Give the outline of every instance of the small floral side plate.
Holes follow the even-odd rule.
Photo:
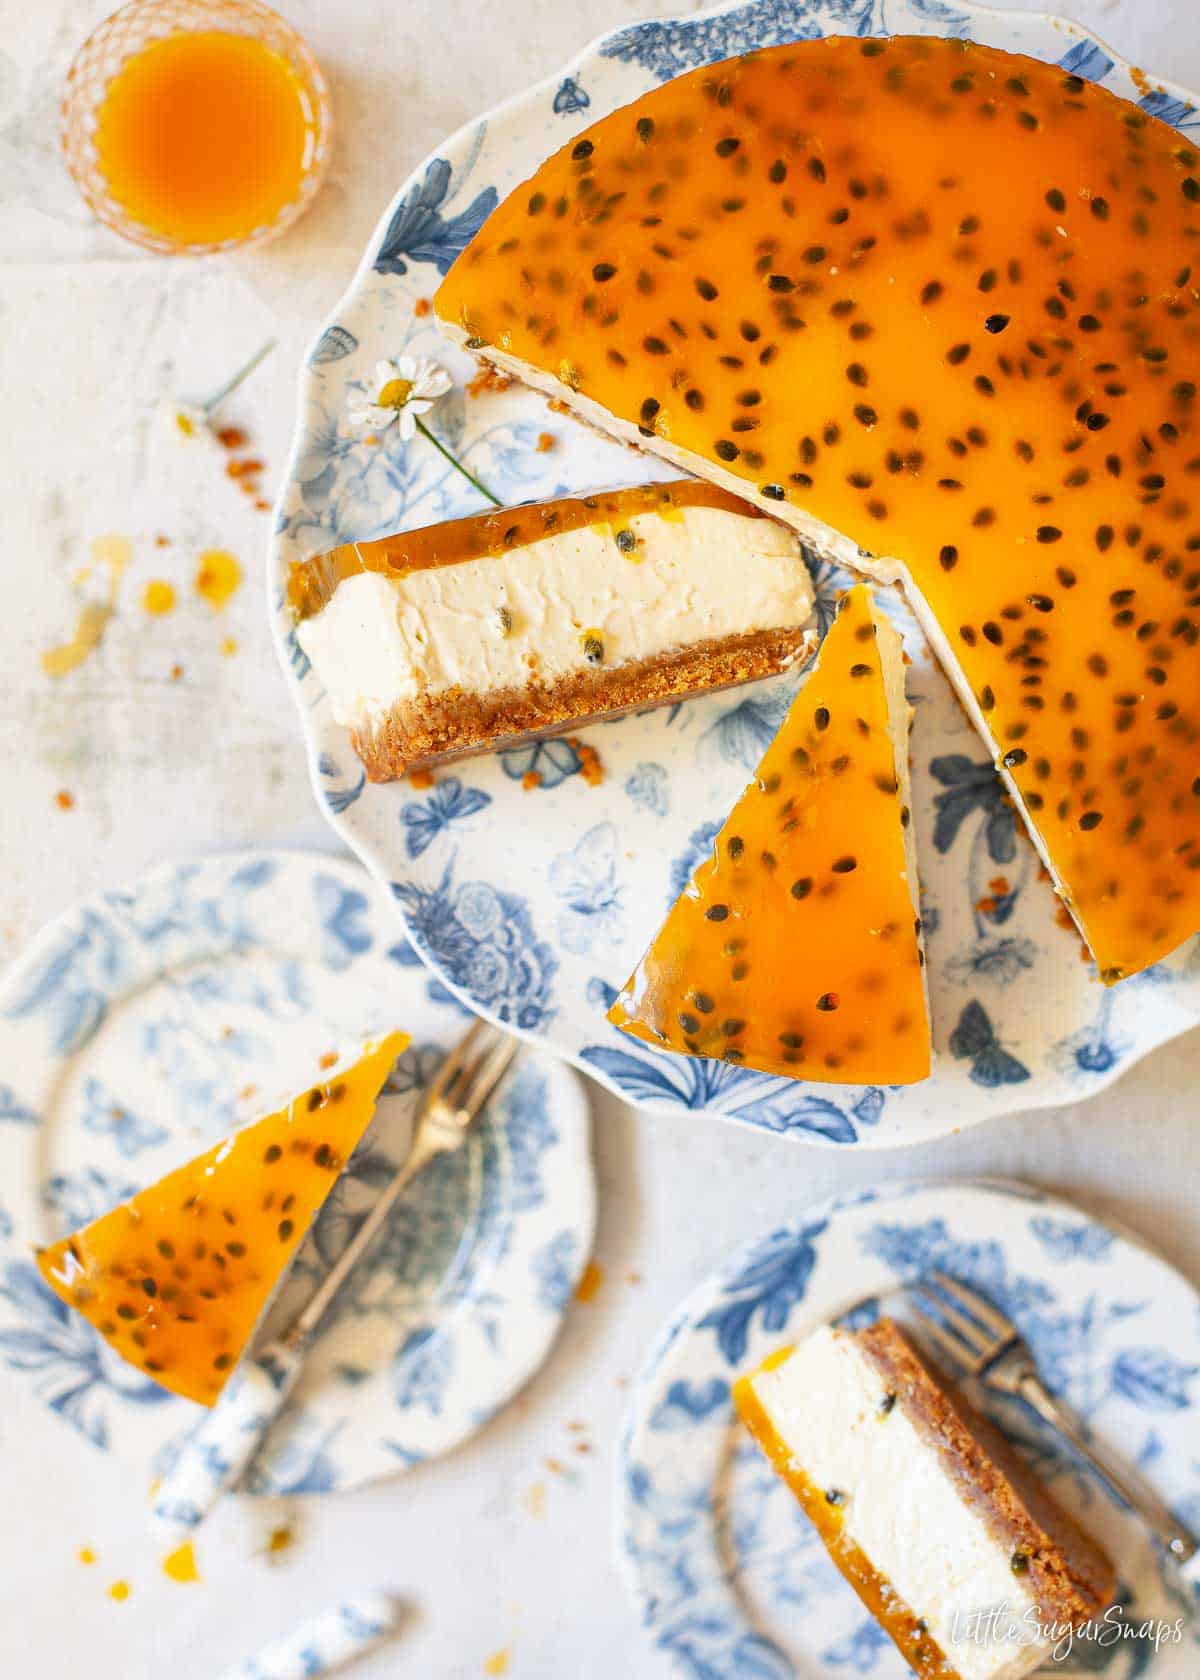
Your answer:
[[[256,851],[167,866],[129,888],[87,899],[46,928],[0,983],[0,1363],[93,1442],[151,1475],[163,1471],[200,1413],[124,1364],[90,1326],[41,1284],[31,1249],[96,1216],[244,1122],[313,1082],[324,1053],[352,1054],[364,1040],[400,1026],[412,1040],[390,1076],[372,1127],[312,1228],[270,1313],[280,1329],[313,1289],[405,1154],[418,1094],[470,1018],[450,994],[433,995],[423,969],[401,938],[384,893],[354,864],[300,853]],[[479,1428],[538,1367],[552,1342],[590,1249],[595,1212],[586,1097],[579,1078],[553,1056],[524,1054],[461,1150],[432,1164],[405,1194],[387,1229],[336,1299],[290,1401],[249,1473],[252,1492],[320,1493],[358,1485],[446,1451]]]
[[[938,1068],[930,1082],[906,1089],[824,1087],[654,1052],[608,1026],[604,1012],[745,783],[783,716],[798,679],[792,676],[592,728],[586,736],[604,771],[599,786],[581,743],[563,738],[456,765],[423,792],[404,782],[370,788],[296,640],[282,593],[288,565],[341,542],[435,522],[480,508],[476,493],[418,429],[422,424],[507,503],[669,476],[668,467],[606,441],[519,386],[465,395],[474,364],[442,341],[425,301],[501,197],[587,124],[683,70],[759,46],[834,33],[914,32],[958,36],[1033,55],[1106,85],[1194,137],[1200,134],[1197,103],[1179,88],[1153,86],[1080,27],[1044,15],[975,9],[963,0],[763,0],[629,27],[601,38],[558,75],[460,131],[418,168],[387,209],[348,293],[314,345],[301,381],[297,435],[278,510],[271,579],[276,637],[303,722],[317,795],[339,834],[393,891],[413,942],[440,981],[482,1013],[543,1041],[628,1099],[648,1108],[705,1111],[808,1141],[877,1147],[931,1138],[994,1115],[1089,1097],[1149,1050],[1200,1020],[1200,948],[1196,943],[1111,992],[1101,988],[1074,935],[1056,922],[1057,903],[984,751],[903,605],[888,597],[912,660],[914,812],[920,845]],[[353,422],[398,357],[433,358],[454,372],[456,387],[414,421],[372,432]],[[812,554],[822,622],[826,624],[845,576]]]
[[[746,1246],[690,1296],[665,1328],[636,1385],[621,1450],[619,1535],[622,1559],[643,1625],[670,1672],[684,1680],[904,1680],[910,1669],[837,1571],[791,1493],[738,1422],[730,1401],[730,1382],[770,1353],[838,1315],[853,1328],[872,1321],[901,1287],[937,1267],[977,1287],[1007,1312],[1028,1337],[1048,1385],[1069,1403],[1095,1437],[1136,1465],[1191,1528],[1200,1528],[1200,1298],[1185,1279],[1135,1240],[1029,1185],[944,1181],[895,1185],[827,1202]],[[1163,1564],[1136,1519],[1021,1402],[978,1393],[974,1396],[1026,1453],[1054,1493],[1109,1550],[1120,1576],[1114,1621],[1047,1666],[1046,1673],[1103,1675],[1115,1680],[1189,1680],[1200,1668],[1200,1636],[1193,1595],[1173,1567]],[[1166,1626],[1157,1649],[1141,1623]]]

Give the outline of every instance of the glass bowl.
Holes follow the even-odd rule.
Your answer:
[[[322,183],[330,161],[333,127],[332,111],[326,78],[302,38],[285,20],[260,0],[132,0],[99,25],[79,49],[66,78],[60,104],[60,143],[66,165],[87,204],[110,229],[145,248],[166,254],[203,254],[259,244],[277,235],[303,213]],[[170,237],[136,220],[114,196],[100,165],[96,141],[99,114],[111,82],[123,65],[153,42],[183,32],[214,31],[250,36],[288,61],[300,91],[306,134],[299,189],[269,220],[243,234],[225,240],[193,243]]]

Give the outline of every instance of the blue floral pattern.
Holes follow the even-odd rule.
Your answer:
[[[448,161],[438,158],[428,164],[422,182],[403,197],[393,213],[375,259],[375,268],[383,274],[406,275],[409,263],[429,264],[445,275],[456,257],[465,249],[499,201],[494,186],[479,193],[464,210],[449,218],[442,214],[451,189],[452,169]]]
[[[445,341],[426,309],[417,310],[492,204],[535,170],[546,153],[674,74],[764,45],[836,33],[974,35],[1102,82],[1188,131],[1200,120],[1183,89],[1150,90],[1084,30],[1035,15],[980,14],[953,0],[760,0],[616,29],[545,84],[451,139],[401,186],[362,270],[316,344],[275,546],[276,629],[309,745],[315,786],[339,834],[395,892],[438,999],[453,996],[545,1040],[632,1101],[716,1114],[805,1141],[870,1148],[930,1137],[991,1115],[1079,1099],[1101,1088],[1142,1054],[1200,1019],[1200,959],[1181,951],[1152,992],[1130,981],[1103,998],[1070,933],[1054,926],[1054,900],[1007,795],[898,591],[880,591],[910,654],[914,797],[936,1058],[932,1079],[912,1087],[863,1091],[777,1082],[688,1064],[630,1040],[602,1020],[606,1001],[626,979],[687,873],[739,795],[784,715],[801,673],[592,726],[586,735],[603,775],[569,738],[535,741],[459,765],[435,790],[366,783],[313,673],[307,670],[282,603],[288,565],[332,545],[473,512],[476,496],[419,437],[407,446],[392,433],[372,447],[347,420],[347,394],[364,387],[378,358],[406,352],[446,361],[460,388],[437,407],[437,430],[506,504],[662,475],[661,462],[638,456],[565,418],[552,420],[555,448],[537,449],[547,422],[543,396],[520,385],[464,396],[474,362]],[[808,546],[819,631],[830,623],[854,550],[841,543],[829,554]],[[87,1000],[62,992],[66,1031],[88,1031]],[[483,911],[487,930],[476,940],[474,913]],[[72,988],[87,994],[83,967]]]
[[[69,912],[39,939],[0,986],[0,1060],[12,1082],[0,1088],[0,1364],[97,1445],[129,1458],[146,1477],[173,1462],[194,1410],[131,1367],[44,1283],[29,1257],[32,1247],[96,1219],[277,1097],[281,1078],[300,1083],[325,1051],[339,1055],[399,1024],[413,1035],[388,1080],[376,1119],[306,1239],[274,1305],[285,1323],[324,1275],[408,1150],[413,1108],[463,1023],[459,1006],[428,997],[418,959],[397,943],[391,899],[363,873],[334,859],[285,853],[221,857],[164,869],[127,892],[99,897]],[[576,1075],[550,1059],[523,1056],[459,1151],[434,1162],[403,1200],[368,1260],[356,1269],[324,1323],[309,1367],[255,1462],[250,1480],[258,1492],[325,1492],[446,1452],[500,1406],[543,1357],[563,1311],[531,1286],[533,1260],[565,1232],[573,1246],[561,1263],[569,1295],[590,1248],[594,1211],[585,1101]],[[455,899],[465,937],[510,965],[506,992],[516,1010],[540,996],[536,959],[511,934],[511,908],[468,886]]]
[[[427,800],[407,802],[401,809],[401,820],[405,829],[405,846],[409,856],[414,859],[420,857],[440,835],[447,833],[454,822],[464,820],[485,809],[491,802],[491,796],[478,789],[464,787],[460,779],[453,775],[440,778]]]
[[[488,1013],[507,1024],[529,1031],[542,1026],[549,1017],[551,982],[559,964],[551,946],[537,938],[528,905],[514,895],[498,892],[482,880],[455,885],[453,857],[435,888],[427,891],[409,883],[397,883],[392,890],[406,914],[411,940],[453,985],[465,992]]]
[[[890,1642],[837,1572],[795,1500],[735,1419],[729,1386],[740,1373],[834,1315],[851,1326],[874,1321],[895,1290],[940,1268],[980,1288],[1016,1320],[1033,1345],[1048,1380],[1095,1433],[1119,1451],[1141,1442],[1140,1466],[1177,1509],[1200,1508],[1200,1463],[1193,1448],[1200,1409],[1200,1302],[1188,1283],[1141,1247],[1032,1187],[960,1183],[894,1185],[845,1195],[756,1241],[703,1284],[672,1317],[637,1382],[622,1450],[624,1560],[643,1623],[669,1670],[685,1680],[789,1680],[809,1671],[890,1680],[904,1669]],[[1137,1522],[1091,1473],[1013,1402],[995,1397],[989,1407],[1062,1501],[1079,1512],[1122,1564],[1121,1606],[1128,1625],[1158,1618],[1173,1623],[1186,1606]],[[1137,1639],[1088,1647],[1086,1668],[1117,1680],[1188,1680],[1200,1639],[1192,1628],[1182,1642],[1153,1656]]]

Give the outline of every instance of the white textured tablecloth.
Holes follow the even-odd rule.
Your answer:
[[[167,261],[143,256],[93,225],[57,162],[53,129],[60,81],[75,46],[108,8],[101,0],[0,0],[0,766],[0,960],[71,899],[182,853],[251,843],[332,844],[310,795],[299,735],[270,643],[261,587],[266,521],[213,464],[167,446],[152,417],[164,397],[205,394],[270,334],[281,346],[229,411],[250,429],[273,486],[290,434],[295,369],[314,324],[337,300],[392,189],[445,132],[550,72],[599,30],[669,6],[642,0],[279,0],[330,74],[339,128],[335,173],[310,216],[265,251],[227,259]],[[609,1096],[595,1097],[604,1280],[594,1303],[575,1307],[554,1356],[520,1400],[465,1450],[386,1485],[293,1510],[298,1542],[271,1567],[259,1553],[279,1510],[230,1502],[201,1546],[202,1585],[177,1586],[163,1576],[147,1532],[144,1490],[35,1403],[25,1384],[0,1370],[0,1675],[38,1680],[209,1680],[317,1609],[366,1586],[388,1588],[413,1606],[398,1642],[353,1672],[457,1679],[491,1672],[569,1680],[650,1679],[662,1671],[634,1623],[612,1560],[613,1459],[625,1388],[663,1317],[725,1252],[760,1226],[834,1190],[907,1175],[993,1173],[1034,1177],[1130,1224],[1200,1281],[1200,1147],[1195,1094],[1200,1035],[1167,1047],[1086,1106],[1002,1122],[910,1153],[852,1155],[798,1148],[716,1124],[640,1119]],[[1145,68],[1200,87],[1200,15],[1195,0],[1076,0],[1066,7]],[[133,538],[136,558],[102,649],[69,680],[50,683],[39,658],[75,621],[74,575],[107,532]],[[190,591],[197,551],[228,548],[247,568],[248,581],[220,618]],[[136,603],[152,575],[175,582],[181,605],[151,624]],[[124,1603],[107,1596],[118,1578],[132,1586]]]

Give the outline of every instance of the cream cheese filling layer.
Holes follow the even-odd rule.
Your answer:
[[[345,727],[372,725],[398,704],[457,688],[476,694],[523,687],[533,678],[548,683],[599,663],[606,668],[659,657],[702,642],[809,624],[813,607],[812,585],[796,533],[769,519],[696,505],[676,511],[637,513],[625,523],[637,542],[627,553],[608,524],[553,535],[514,552],[396,575],[367,572],[342,580],[324,610],[298,626],[297,637],[327,691],[335,720]]]
[[[884,1382],[850,1336],[823,1326],[803,1341],[783,1363],[752,1378],[752,1388],[777,1434],[792,1448],[795,1464],[816,1487],[839,1492],[844,1530],[917,1617],[924,1618],[931,1636],[963,1680],[1017,1680],[1044,1661],[1048,1647],[1035,1637],[1036,1605],[1021,1577],[1013,1573],[1010,1554],[965,1501],[953,1477],[898,1404],[883,1411]],[[987,1613],[1004,1606],[1004,1613],[991,1622]]]

